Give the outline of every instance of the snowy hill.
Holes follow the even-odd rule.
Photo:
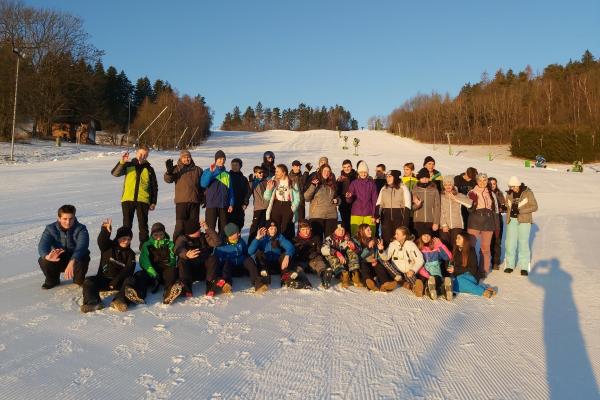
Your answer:
[[[594,399],[599,398],[600,362],[600,262],[596,251],[600,213],[600,175],[588,169],[583,174],[567,173],[565,166],[555,166],[557,170],[525,169],[522,161],[510,158],[506,147],[495,147],[496,160],[489,162],[487,146],[453,146],[454,156],[449,156],[447,146],[433,147],[379,132],[349,132],[350,139],[360,137],[359,157],[352,156],[353,147],[343,151],[336,132],[324,131],[296,132],[272,131],[265,133],[217,132],[192,155],[202,168],[212,163],[215,151],[222,148],[229,158],[242,157],[246,175],[261,162],[263,151],[274,150],[277,161],[290,165],[294,159],[315,164],[320,156],[327,155],[337,175],[343,159],[366,160],[373,172],[378,162],[399,170],[409,160],[420,166],[425,155],[433,155],[442,174],[458,174],[471,165],[497,179],[504,190],[511,175],[517,175],[534,190],[540,206],[532,232],[532,274],[528,277],[494,271],[486,282],[500,289],[493,301],[461,294],[452,302],[418,299],[402,288],[388,294],[356,289],[273,290],[262,296],[253,295],[246,280],[236,280],[231,297],[181,299],[171,306],[162,305],[158,294],[149,296],[148,303],[120,314],[108,309],[84,315],[79,312],[81,290],[69,283],[45,292],[39,288],[44,279],[37,265],[37,243],[45,225],[53,221],[57,208],[64,203],[76,204],[78,218],[90,229],[92,258],[89,274],[95,274],[100,256],[95,243],[102,219],[111,218],[120,226],[122,180],[109,175],[119,156],[118,148],[66,145],[60,149],[43,142],[17,146],[18,164],[1,164],[0,222],[0,398],[104,398],[263,399],[268,398],[407,399]],[[165,159],[178,157],[175,152],[151,152],[149,159],[160,178],[157,210],[150,213],[150,222],[162,221],[171,232],[174,224],[173,186],[162,182]],[[204,293],[204,283],[195,284],[195,294]],[[248,210],[243,235],[247,234],[251,214]]]

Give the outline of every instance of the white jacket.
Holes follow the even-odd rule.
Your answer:
[[[410,240],[407,240],[401,245],[396,239],[389,244],[387,249],[379,253],[379,257],[385,261],[390,260],[401,272],[406,273],[410,270],[416,273],[423,265],[424,263],[423,255],[414,242]]]

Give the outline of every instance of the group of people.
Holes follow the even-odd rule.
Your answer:
[[[212,164],[204,170],[196,165],[189,151],[183,149],[177,162],[167,159],[164,181],[175,185],[175,228],[171,237],[163,224],[156,221],[149,230],[148,213],[156,208],[158,189],[156,173],[148,161],[148,147],[141,145],[132,160],[126,152],[111,172],[114,177],[124,176],[121,203],[124,223],[114,234],[111,219],[103,221],[98,238],[100,264],[96,275],[86,276],[90,260],[88,230],[76,218],[76,207],[67,204],[59,208],[57,221],[47,226],[39,243],[39,264],[45,276],[44,290],[60,284],[60,273],[83,288],[82,313],[103,309],[100,291],[116,291],[110,307],[123,312],[131,305],[144,303],[148,291],[155,293],[163,286],[163,302],[168,305],[181,296],[192,297],[194,281],[206,280],[206,296],[231,293],[234,276],[248,276],[257,294],[264,292],[272,285],[272,275],[279,275],[281,286],[300,289],[313,287],[306,274],[317,273],[323,287],[328,289],[336,278],[345,289],[351,285],[388,293],[400,286],[421,297],[452,299],[455,293],[468,293],[491,298],[497,291],[483,282],[488,274],[502,265],[505,273],[518,269],[523,276],[528,274],[530,262],[529,234],[537,203],[532,190],[514,176],[509,179],[506,195],[499,189],[497,180],[471,167],[457,176],[443,175],[435,168],[435,160],[429,156],[424,159],[423,167],[416,172],[414,163],[406,163],[401,171],[378,164],[373,178],[366,161],[359,161],[354,169],[351,160],[344,160],[337,179],[327,157],[320,157],[315,172],[311,163],[292,162],[291,170],[284,164],[275,164],[275,153],[268,150],[248,178],[242,173],[243,161],[234,157],[227,171],[225,152],[217,151]],[[140,243],[139,268],[136,272],[136,252],[131,248],[133,215],[137,215]],[[240,236],[251,199],[253,203],[252,221],[247,240]],[[505,229],[505,258],[501,263],[501,243]],[[204,218],[200,219],[201,208],[205,209]]]

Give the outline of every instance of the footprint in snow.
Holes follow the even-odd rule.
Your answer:
[[[93,376],[93,370],[88,368],[81,368],[77,374],[76,372],[76,378],[72,382],[76,385],[82,385],[86,384],[89,379]]]
[[[182,363],[185,358],[185,356],[183,355],[176,355],[171,358],[171,361],[176,364]]]

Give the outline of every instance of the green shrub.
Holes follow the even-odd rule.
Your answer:
[[[600,132],[592,129],[581,129],[574,132],[572,129],[563,127],[553,127],[551,128],[521,128],[514,131],[511,140],[511,153],[513,156],[531,159],[535,159],[536,155],[542,155],[549,162],[562,162],[571,163],[576,160],[581,160],[586,163],[600,160]]]

